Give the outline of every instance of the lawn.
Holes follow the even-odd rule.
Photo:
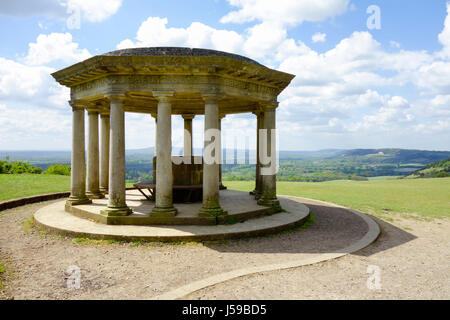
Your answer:
[[[39,174],[0,174],[0,201],[17,198],[47,193],[55,192],[70,191],[70,176]]]
[[[367,181],[333,181],[313,183],[309,182],[277,182],[277,194],[300,196],[331,202],[372,214],[382,217],[387,217],[394,213],[399,213],[406,216],[428,217],[433,218],[450,217],[450,178],[437,178],[433,179],[378,179]],[[27,174],[16,175],[0,174],[0,201],[10,199],[45,193],[66,191],[70,190],[70,177],[59,175]],[[225,185],[232,189],[247,191],[253,190],[255,182],[247,181],[224,181]]]
[[[433,179],[394,179],[363,181],[333,181],[313,183],[305,182],[277,182],[277,194],[291,195],[327,201],[355,209],[382,217],[386,217],[394,213],[399,213],[405,216],[432,218],[450,217],[450,178],[437,178]],[[254,182],[244,181],[225,181],[225,185],[232,189],[247,191],[254,189]]]

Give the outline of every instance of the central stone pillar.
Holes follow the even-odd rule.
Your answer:
[[[194,114],[183,114],[182,116],[184,120],[184,146],[183,153],[184,157],[189,157],[189,160],[193,153],[193,138],[192,121],[195,116]]]
[[[125,135],[124,102],[124,95],[119,93],[113,93],[106,95],[110,100],[110,136],[109,181],[108,204],[107,209],[101,211],[102,214],[109,216],[124,216],[129,215],[132,211],[126,204],[125,164]]]
[[[103,193],[108,193],[109,179],[109,158],[110,136],[110,116],[107,114],[101,114],[100,129],[101,144],[100,161],[100,191]]]
[[[216,94],[205,94],[203,97],[205,101],[204,147],[203,164],[203,202],[202,207],[199,212],[199,216],[216,217],[225,216],[227,213],[220,207],[219,192],[219,165],[221,162],[220,138],[219,123],[219,102],[220,96]],[[213,152],[209,153],[210,150],[214,150]]]
[[[85,139],[84,108],[80,105],[70,102],[72,109],[72,142],[71,165],[71,193],[69,198],[66,203],[66,206],[78,205],[81,204],[88,204],[92,202],[85,194],[86,186],[86,177],[85,154]]]
[[[276,141],[275,134],[272,134],[276,128],[276,116],[275,114],[276,106],[269,105],[264,107],[263,122],[263,129],[259,132],[260,146],[260,151],[263,149],[260,155],[260,161],[261,191],[261,196],[257,203],[266,206],[271,207],[271,212],[274,213],[279,212],[281,208],[279,201],[276,196]],[[264,130],[267,138],[265,144],[262,134],[262,130]],[[264,159],[261,155],[265,155],[268,159]]]
[[[88,111],[88,141],[87,172],[87,190],[86,195],[91,199],[97,199],[104,198],[104,195],[100,192],[99,185],[99,141],[98,118],[98,112],[94,111]]]
[[[153,96],[158,100],[157,115],[157,144],[156,167],[156,189],[155,205],[150,215],[151,216],[166,217],[175,216],[177,212],[173,205],[173,186],[172,163],[171,154],[172,150],[171,133],[171,103],[170,99],[173,95],[173,92],[153,92]]]

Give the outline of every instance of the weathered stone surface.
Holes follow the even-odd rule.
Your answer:
[[[236,60],[254,64],[259,66],[263,66],[255,61],[246,57],[239,55],[215,50],[198,48],[176,47],[146,47],[142,48],[129,48],[112,51],[102,55],[109,56],[186,56],[209,57],[224,57],[231,58]]]

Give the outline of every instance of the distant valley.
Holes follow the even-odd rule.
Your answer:
[[[353,149],[349,150],[330,149],[317,151],[279,151],[279,158],[280,168],[278,174],[278,181],[308,181],[313,182],[346,179],[362,180],[373,177],[384,176],[406,176],[414,172],[419,173],[415,176],[420,176],[420,170],[431,164],[450,158],[450,151],[435,151],[400,149]],[[253,180],[255,175],[255,150],[234,150],[226,149],[223,156],[226,161],[222,166],[224,180]],[[10,161],[27,161],[45,171],[51,164],[70,164],[70,151],[0,151],[0,160],[8,157]],[[127,180],[132,181],[151,179],[152,171],[152,160],[154,153],[154,148],[132,149],[126,151],[126,173]],[[181,150],[174,148],[173,155],[181,155]],[[193,154],[201,154],[202,150],[197,148]],[[229,159],[239,159],[230,163]]]

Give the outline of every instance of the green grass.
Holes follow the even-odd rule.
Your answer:
[[[332,181],[316,183],[302,182],[277,182],[277,193],[311,198],[331,202],[379,216],[387,217],[393,213],[399,213],[405,216],[413,216],[421,218],[433,218],[450,217],[450,178],[441,178],[437,179],[376,179],[369,181]],[[10,199],[45,193],[66,191],[70,189],[70,176],[57,175],[22,174],[20,175],[0,174],[0,201]],[[225,184],[231,189],[247,191],[254,190],[254,181],[226,181]]]
[[[316,183],[296,182],[277,182],[277,193],[283,195],[291,195],[331,202],[382,217],[387,217],[394,213],[398,213],[405,217],[434,218],[450,217],[450,178],[441,178],[439,179],[397,179],[362,181],[332,181]],[[254,190],[254,182],[244,181],[226,181],[225,184],[228,188],[245,191]]]
[[[29,196],[47,193],[69,191],[70,189],[70,176],[57,175],[31,174],[0,174],[0,201]]]

